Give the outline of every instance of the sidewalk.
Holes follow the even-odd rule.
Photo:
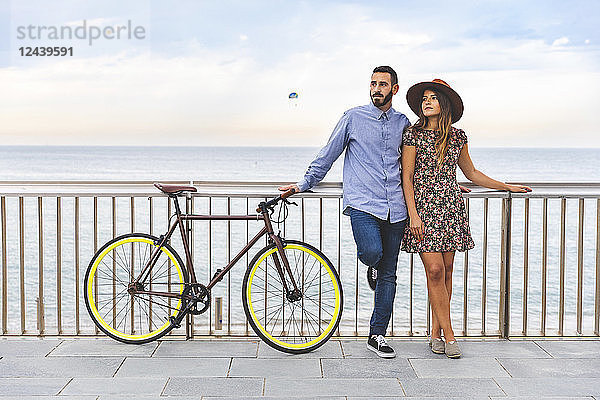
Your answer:
[[[293,356],[278,352],[255,340],[231,340],[199,339],[191,341],[163,341],[139,346],[123,344],[107,339],[2,338],[0,342],[0,399],[23,398],[42,400],[62,398],[73,399],[125,399],[130,400],[163,399],[295,399],[299,398],[348,399],[466,399],[600,399],[600,340],[545,340],[511,341],[470,339],[460,341],[464,357],[456,361],[430,352],[425,340],[390,340],[397,353],[397,358],[390,360],[381,359],[365,348],[365,340],[332,340],[315,352],[299,356]]]

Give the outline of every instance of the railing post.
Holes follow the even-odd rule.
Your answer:
[[[194,338],[194,324],[193,315],[187,313],[186,318],[185,326],[186,330],[186,340]],[[192,228],[193,224],[187,219],[185,223],[185,228],[186,238],[190,248],[190,258],[193,254],[193,241]],[[191,194],[188,193],[185,198],[186,202],[186,209],[185,214],[192,214],[192,201]],[[186,268],[189,268],[189,264],[186,258]]]
[[[26,310],[25,287],[25,214],[24,197],[20,196],[19,199],[19,263],[20,271],[19,276],[20,288],[19,292],[20,296],[21,331],[21,335],[26,333]]]
[[[43,336],[45,332],[44,300],[44,238],[43,231],[44,233],[43,224],[43,199],[40,195],[38,198],[38,283],[37,314],[37,327],[39,336]]]
[[[509,193],[509,198],[503,199],[502,206],[502,221],[501,244],[501,257],[500,280],[499,319],[499,325],[500,337],[507,339],[510,335],[510,265],[511,243],[511,220],[512,200]]]
[[[7,285],[8,281],[7,246],[6,230],[7,225],[6,220],[6,201],[4,195],[0,199],[0,208],[2,240],[1,249],[2,247],[2,327],[1,332],[3,335],[7,333],[8,329],[8,300]]]

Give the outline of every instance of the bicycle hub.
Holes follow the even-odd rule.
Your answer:
[[[295,289],[291,291],[289,291],[286,295],[286,299],[287,297],[288,301],[293,302],[301,300],[302,296],[302,294],[299,289]]]
[[[134,294],[140,291],[142,291],[144,290],[144,286],[142,283],[138,282],[133,282],[128,285],[128,290],[127,290],[129,294]]]

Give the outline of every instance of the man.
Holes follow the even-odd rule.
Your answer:
[[[371,103],[347,110],[336,126],[328,141],[309,166],[302,180],[295,184],[279,187],[280,190],[295,189],[300,192],[310,189],[323,179],[336,159],[346,150],[343,171],[343,192],[344,214],[350,216],[359,259],[370,268],[367,272],[370,286],[375,292],[374,308],[370,322],[370,330],[367,348],[383,358],[394,358],[395,352],[384,339],[392,311],[396,288],[396,269],[398,256],[407,216],[407,211],[401,186],[400,153],[403,132],[410,124],[406,116],[392,108],[392,97],[399,91],[397,73],[390,66],[381,66],[374,69],[371,78],[370,91]]]

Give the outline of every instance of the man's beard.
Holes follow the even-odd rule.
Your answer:
[[[383,106],[383,105],[388,103],[391,99],[393,95],[392,91],[390,91],[384,98],[378,97],[373,97],[373,95],[371,95],[371,97],[373,104],[377,107]]]

